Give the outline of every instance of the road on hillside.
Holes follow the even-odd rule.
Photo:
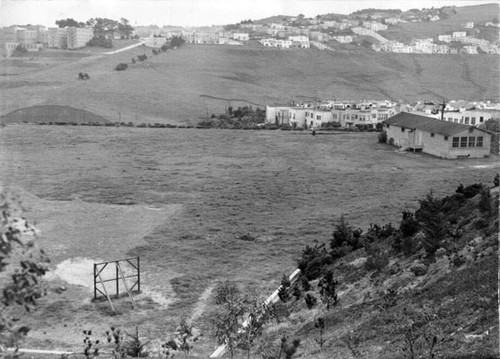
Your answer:
[[[103,53],[106,55],[110,55],[125,51],[145,44],[142,40],[141,42],[125,47],[120,49]]]

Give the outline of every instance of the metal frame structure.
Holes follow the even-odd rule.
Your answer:
[[[106,297],[113,311],[115,311],[114,305],[113,305],[110,294],[106,288],[105,283],[108,282],[115,282],[116,292],[115,297],[118,298],[120,294],[120,280],[121,280],[126,291],[132,302],[134,309],[138,308],[137,307],[132,294],[136,286],[135,292],[140,292],[140,257],[131,257],[129,258],[115,260],[98,263],[94,263],[94,300],[98,299],[98,293],[99,293]],[[104,269],[114,264],[115,268],[115,276],[110,279],[103,279],[101,275]],[[136,270],[135,274],[126,276],[123,271],[121,263],[127,263]],[[129,287],[126,281],[127,278],[138,278],[129,289]],[[98,286],[100,283],[102,287],[102,291]]]

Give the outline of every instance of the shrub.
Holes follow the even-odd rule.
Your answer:
[[[382,247],[375,245],[371,245],[367,251],[368,255],[365,264],[365,268],[369,271],[373,270],[380,271],[388,265],[389,261],[389,257],[387,252]]]
[[[388,139],[387,142],[389,145],[394,145],[394,137],[393,139],[392,137]]]
[[[412,212],[408,211],[403,211],[402,214],[402,222],[401,220],[399,229],[403,235],[403,236],[408,237],[414,235],[419,229],[419,225],[418,221],[414,218],[414,214]]]
[[[322,299],[327,305],[327,310],[334,306],[338,303],[338,297],[336,293],[336,287],[338,286],[339,282],[334,279],[332,270],[329,270],[321,279],[318,284],[320,294]]]
[[[387,133],[386,131],[382,131],[384,132],[379,133],[378,138],[378,142],[381,143],[387,143]]]
[[[215,295],[215,304],[220,305],[228,302],[235,298],[240,297],[240,291],[235,282],[228,281],[220,282],[215,289],[216,294]]]
[[[148,59],[148,56],[145,54],[141,55],[138,55],[137,57],[139,61],[144,61]]]
[[[347,246],[352,247],[351,251],[362,247],[361,238],[362,230],[360,229],[353,230],[353,229],[345,220],[342,215],[338,224],[337,224],[332,236],[332,239],[330,243],[330,248],[335,249],[340,247]]]
[[[464,188],[463,184],[460,184],[456,190],[456,194],[457,193],[463,194],[466,199],[472,198],[473,197],[480,193],[484,186],[480,183],[476,183],[465,187]]]
[[[494,178],[493,182],[495,187],[498,187],[500,182],[500,177],[498,173],[497,173]]]
[[[425,235],[421,237],[421,241],[424,246],[427,253],[431,256],[440,247],[440,243],[448,232],[448,228],[446,224],[442,210],[442,206],[441,201],[433,197],[432,192],[426,195],[426,199],[420,201],[420,207],[415,214],[416,219],[418,220]]]
[[[312,309],[316,304],[317,302],[317,298],[309,293],[305,296],[305,302],[308,309]]]
[[[317,245],[313,247],[308,246],[304,249],[301,257],[298,261],[298,267],[302,272],[305,277],[309,280],[313,280],[319,277],[322,272],[324,267],[332,263],[333,260],[329,253],[326,250],[324,244],[322,245]]]
[[[287,276],[284,274],[281,281],[281,285],[278,291],[278,295],[281,301],[285,303],[289,300],[290,296],[289,293],[289,289],[291,285],[291,283]]]
[[[401,249],[404,255],[409,256],[413,254],[416,250],[417,248],[416,241],[412,238],[414,237],[403,237],[401,241]]]
[[[311,290],[311,286],[306,276],[301,276],[301,283],[303,291],[306,292],[310,290]]]
[[[485,188],[481,190],[480,195],[480,199],[478,205],[479,210],[483,213],[489,215],[490,215],[492,211],[491,196],[489,189]]]
[[[128,67],[129,66],[125,63],[121,63],[119,64],[115,67],[115,71],[123,71],[127,69]]]

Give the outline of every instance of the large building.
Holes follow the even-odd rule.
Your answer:
[[[94,37],[93,29],[90,27],[81,28],[73,27],[66,27],[67,45],[67,49],[77,49],[85,47],[89,41]]]
[[[424,152],[436,156],[449,159],[464,158],[483,158],[490,154],[492,135],[487,131],[471,126],[439,120],[433,118],[402,112],[384,121],[384,128],[387,134],[388,141],[404,149]]]
[[[48,47],[51,48],[56,48],[63,49],[67,48],[67,34],[66,29],[62,28],[48,28]]]

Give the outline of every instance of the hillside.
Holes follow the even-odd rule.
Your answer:
[[[91,112],[67,106],[49,105],[43,105],[41,106],[36,106],[20,109],[0,117],[0,123],[5,124],[29,122],[30,123],[67,123],[78,123],[76,124],[96,123],[103,124],[111,122]]]
[[[342,98],[404,99],[409,101],[422,100],[438,101],[452,99],[497,99],[499,91],[498,57],[493,55],[475,56],[442,56],[375,53],[363,48],[333,52],[293,49],[285,50],[248,46],[187,45],[152,57],[150,49],[142,47],[111,55],[98,55],[75,60],[50,58],[50,62],[42,63],[43,58],[18,60],[3,69],[9,74],[1,79],[2,97],[1,115],[20,108],[46,104],[77,107],[88,110],[112,121],[139,122],[181,122],[214,113],[222,113],[225,106],[261,105],[290,102],[300,96],[315,97],[319,99]],[[144,63],[131,64],[131,58],[145,52],[149,57]],[[81,71],[91,74],[91,79],[86,81],[77,80],[77,74]],[[127,71],[114,71],[114,67],[121,62],[129,63]]]
[[[389,225],[373,225],[362,234],[355,223],[338,222],[328,245],[307,246],[298,262],[303,276],[281,296],[278,324],[268,329],[265,346],[279,348],[279,341],[283,335],[301,340],[296,356],[316,359],[357,358],[498,358],[498,296],[497,292],[498,246],[498,186],[493,188],[475,184],[467,187],[459,186],[454,194],[441,198],[434,197],[430,194],[419,201],[420,207],[414,212],[403,212],[403,219],[395,228]],[[432,238],[439,230],[442,234],[438,237]]]
[[[489,4],[460,7],[455,8],[456,13],[449,16],[449,18],[431,22],[401,23],[391,26],[385,31],[381,31],[380,34],[388,39],[401,41],[405,43],[410,43],[413,38],[435,38],[441,34],[450,34],[455,31],[467,31],[462,26],[467,22],[474,22],[476,29],[467,29],[469,35],[473,33],[480,38],[486,38],[491,41],[498,41],[498,31],[493,35],[489,33],[496,30],[480,27],[480,33],[477,33],[477,25],[482,22],[487,22],[498,16],[500,9],[498,4]]]

